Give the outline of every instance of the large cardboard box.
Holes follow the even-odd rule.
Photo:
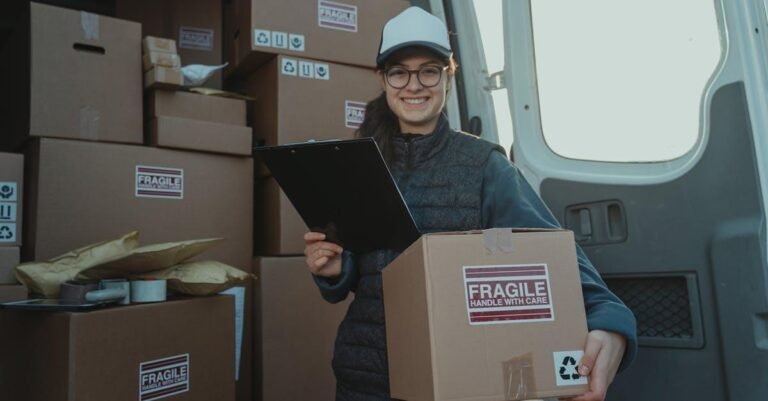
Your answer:
[[[166,116],[159,116],[152,119],[149,123],[149,130],[148,145],[169,148],[245,156],[250,156],[252,152],[252,130],[248,127]]]
[[[22,234],[23,196],[23,183],[24,157],[20,154],[0,153],[0,249],[5,246],[18,247],[21,243]]]
[[[28,221],[22,260],[45,260],[88,244],[118,237],[133,230],[139,230],[141,243],[147,244],[198,238],[223,237],[225,241],[202,254],[202,258],[219,261],[249,272],[252,264],[253,159],[194,152],[183,152],[147,147],[49,139],[44,138],[31,145],[28,154],[29,168],[27,205]]]
[[[0,302],[5,302],[21,300],[27,299],[28,295],[28,292],[26,287],[22,285],[0,285]]]
[[[30,2],[19,20],[24,21],[1,49],[0,78],[3,95],[0,99],[0,149],[18,150],[28,137],[52,137],[138,144],[142,142],[141,127],[141,76],[140,25],[132,22]]]
[[[247,86],[248,95],[256,99],[250,106],[250,122],[254,129],[255,144],[273,145],[307,141],[307,140],[344,139],[352,138],[355,131],[363,121],[366,103],[380,94],[382,90],[376,75],[369,69],[348,66],[332,63],[281,56],[273,58],[250,77]]]
[[[303,257],[257,258],[254,263],[255,272],[259,278],[254,303],[256,323],[255,338],[256,372],[255,389],[261,389],[254,399],[264,401],[303,400],[331,401],[335,399],[335,379],[331,365],[334,343],[338,326],[343,318],[351,299],[335,304],[329,304],[321,298],[319,291],[310,274]]]
[[[573,235],[571,231],[494,229],[486,231],[424,235],[383,271],[383,282],[391,393],[393,398],[417,401],[430,400],[496,401],[568,396],[587,392],[586,378],[576,375],[576,365],[583,354],[587,333],[586,320]]]
[[[20,259],[20,249],[17,247],[0,247],[0,285],[18,284],[18,283],[15,277],[15,268],[19,265]]]
[[[165,116],[213,122],[223,124],[242,126],[246,126],[246,104],[245,100],[215,96],[209,96],[190,92],[178,91],[155,90],[147,95],[147,118]]]
[[[256,187],[255,198],[256,202],[254,242],[254,250],[256,254],[261,256],[292,255],[302,255],[305,247],[303,236],[309,229],[273,177],[259,177],[256,181]]]
[[[84,313],[31,313],[27,311],[0,310],[0,343],[7,345],[0,349],[0,392],[4,399],[36,401],[60,400],[64,401],[87,400],[143,400],[158,399],[177,394],[174,398],[200,401],[235,399],[234,351],[234,318],[233,297],[219,296],[181,299],[160,303],[115,307]]]
[[[117,17],[142,23],[142,36],[155,36],[175,39],[180,57],[183,65],[197,64],[210,65],[222,65],[222,0],[160,0],[152,1],[116,0],[115,4]],[[222,88],[222,72],[218,72],[203,86],[217,88]]]
[[[235,17],[225,17],[225,21],[235,23],[235,28],[224,28],[231,36],[224,39],[235,43],[225,47],[233,52],[225,57],[232,65],[231,73],[235,76],[246,76],[275,54],[329,61],[373,68],[383,26],[390,19],[409,6],[409,2],[400,0],[379,0],[375,1],[357,0],[330,1],[326,0],[234,0],[234,6],[230,8]]]

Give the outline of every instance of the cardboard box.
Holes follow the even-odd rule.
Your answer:
[[[25,286],[21,285],[0,285],[0,302],[7,302],[28,299],[28,292]],[[2,361],[0,361],[0,365],[2,365]]]
[[[165,38],[161,38],[153,36],[145,36],[142,40],[142,51],[144,55],[155,52],[178,55],[176,43],[174,39]]]
[[[224,237],[224,241],[204,253],[201,258],[220,261],[246,271],[252,267],[253,159],[193,152],[185,152],[146,147],[48,139],[41,139],[30,146],[29,153],[30,169],[27,210],[29,217],[22,260],[45,260],[88,244],[118,237],[133,230],[139,230],[141,244],[148,244],[199,238]]]
[[[277,56],[271,60],[248,79],[248,95],[256,99],[251,105],[250,122],[254,129],[254,143],[272,145],[306,141],[310,139],[320,140],[353,138],[355,131],[363,121],[366,103],[381,94],[381,88],[375,74],[369,69],[346,66],[338,64],[281,56]]]
[[[233,297],[219,296],[181,299],[161,303],[114,307],[83,313],[31,313],[27,311],[0,310],[0,339],[3,344],[14,344],[0,349],[0,392],[8,400],[126,400],[159,399],[161,394],[187,400],[235,400],[234,366],[234,318]]]
[[[305,247],[303,236],[309,229],[284,193],[280,188],[275,179],[271,177],[259,177],[256,182],[255,203],[255,218],[254,249],[256,254],[261,256],[286,255],[302,255]]]
[[[246,156],[250,156],[252,152],[252,130],[248,127],[173,117],[159,116],[150,121],[149,145],[167,148],[183,149]]]
[[[425,235],[383,270],[383,283],[391,394],[393,398],[418,401],[429,400],[514,400],[581,395],[588,390],[585,378],[574,374],[587,338],[587,328],[573,234],[569,231],[496,229],[484,231]]]
[[[226,46],[235,52],[224,57],[233,64],[232,75],[245,77],[270,58],[272,54],[282,54],[297,57],[323,60],[372,68],[375,67],[375,57],[380,41],[381,32],[385,23],[410,5],[410,2],[399,0],[380,0],[376,1],[354,0],[335,1],[319,0],[315,1],[295,0],[234,0],[234,5],[231,9],[235,16],[224,19],[236,23],[236,28],[225,28],[234,36],[225,38],[226,41],[235,41],[234,45]]]
[[[164,0],[150,1],[116,0],[116,15],[120,18],[140,22],[142,26],[143,35],[149,35],[175,39],[181,60],[184,65],[194,64],[213,65],[223,64],[222,51],[222,0]],[[222,77],[221,72],[216,72],[204,86],[222,89]]]
[[[148,71],[154,66],[158,66],[170,68],[181,68],[182,65],[180,57],[176,54],[165,53],[163,52],[152,51],[144,54],[142,58],[144,71]]]
[[[17,247],[0,247],[0,285],[18,284],[15,275],[15,268],[19,265],[20,259],[20,249]]]
[[[156,90],[149,93],[147,100],[147,118],[162,116],[175,117],[241,126],[246,126],[246,104],[245,100],[215,96],[208,96],[191,92],[179,91]]]
[[[4,88],[0,103],[0,150],[20,150],[27,137],[51,137],[142,144],[141,126],[142,116],[141,100],[140,25],[107,17],[29,2],[19,27],[1,50],[0,59],[8,61],[0,64],[0,87]]]
[[[335,378],[332,370],[331,363],[337,329],[352,299],[334,305],[323,301],[302,256],[286,258],[257,258],[254,263],[255,272],[259,278],[254,303],[256,326],[255,348],[256,364],[255,388],[262,390],[254,399],[264,401],[301,400],[331,401],[335,399]]]
[[[17,247],[21,245],[22,232],[23,198],[24,158],[22,154],[0,153],[0,248],[8,246],[13,247]]]
[[[145,89],[159,89],[157,88],[174,90],[184,85],[184,80],[182,72],[180,68],[170,68],[159,66],[155,66],[144,73],[144,85]]]

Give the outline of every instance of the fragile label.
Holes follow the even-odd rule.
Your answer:
[[[0,201],[8,201],[17,202],[17,186],[16,182],[0,182]]]
[[[363,121],[365,116],[365,112],[366,104],[361,102],[351,101],[345,101],[345,127],[352,128],[356,129],[360,127]]]
[[[139,373],[139,387],[140,385],[139,398],[140,401],[149,401],[161,399],[189,391],[190,359],[189,354],[185,354],[141,363]]]
[[[7,242],[7,243],[16,242],[16,223],[0,223],[0,243]]]
[[[537,322],[554,320],[554,313],[551,298],[550,283],[546,264],[528,264],[518,265],[464,266],[465,296],[469,322],[472,325]]]
[[[318,25],[323,28],[327,28],[341,30],[351,32],[357,32],[358,28],[357,19],[357,6],[344,4],[325,0],[318,0]]]
[[[183,199],[183,170],[171,168],[146,166],[136,166],[135,193],[136,197],[145,197],[175,199]]]
[[[185,27],[181,26],[179,34],[179,39],[178,43],[180,48],[211,51],[214,46],[214,31],[211,29],[205,29],[189,27]]]
[[[582,350],[571,351],[553,352],[556,381],[557,386],[581,385],[588,384],[587,376],[578,375],[578,363],[581,359],[584,353]]]

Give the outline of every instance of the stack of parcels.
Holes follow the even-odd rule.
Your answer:
[[[181,60],[177,52],[175,40],[148,36],[143,39],[142,44],[143,54],[142,59],[144,74],[144,88],[167,88],[174,89],[184,85],[184,80],[181,68]]]
[[[21,299],[26,297],[26,289],[17,283],[13,270],[18,265],[20,260],[21,230],[22,226],[23,184],[23,154],[0,153],[0,302],[12,299]]]

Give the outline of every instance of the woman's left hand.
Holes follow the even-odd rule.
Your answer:
[[[580,396],[562,399],[569,401],[604,401],[608,388],[615,376],[624,354],[626,346],[626,340],[621,334],[600,330],[592,330],[588,336],[584,354],[579,363],[578,374],[589,377],[589,388],[588,392]]]

